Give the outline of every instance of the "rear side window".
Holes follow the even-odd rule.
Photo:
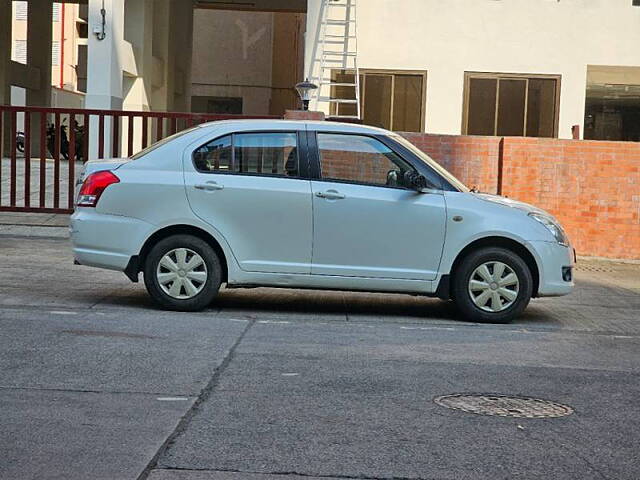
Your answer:
[[[194,164],[199,171],[215,171],[232,172],[232,136],[228,135],[214,140],[199,148],[194,153]]]
[[[198,171],[207,172],[246,174],[259,174],[295,177],[299,177],[299,165],[296,133],[246,133],[229,135],[213,140],[194,151],[194,165]]]

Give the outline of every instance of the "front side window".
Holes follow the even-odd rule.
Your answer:
[[[388,147],[377,139],[364,136],[327,133],[318,133],[318,146],[320,153],[322,179],[326,181],[336,181],[392,187],[402,187],[402,181],[405,172],[414,170],[412,166],[406,162]]]
[[[220,137],[198,148],[194,153],[194,164],[199,171],[207,172],[274,175],[295,177],[299,177],[299,165],[296,133],[243,133]]]

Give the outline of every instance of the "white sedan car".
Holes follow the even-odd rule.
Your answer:
[[[574,253],[561,226],[551,215],[534,207],[502,197],[472,192],[425,154],[397,134],[370,127],[338,123],[248,120],[209,123],[178,133],[127,159],[89,162],[71,221],[71,235],[75,259],[78,264],[122,271],[135,283],[142,272],[148,293],[163,308],[185,311],[201,310],[213,302],[223,282],[228,289],[258,286],[405,293],[452,299],[465,320],[505,323],[522,313],[532,297],[566,295],[573,289]]]

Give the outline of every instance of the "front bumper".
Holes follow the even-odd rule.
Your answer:
[[[82,265],[90,266],[120,271],[125,271],[132,256],[138,255],[145,241],[153,231],[153,225],[134,218],[98,213],[92,208],[78,208],[71,217],[70,230],[70,235],[75,261]]]
[[[527,245],[536,258],[539,268],[539,281],[538,296],[542,297],[549,296],[560,296],[570,294],[575,285],[573,279],[573,269],[575,265],[575,256],[573,248],[569,246],[564,246],[554,242],[538,241],[527,242]],[[571,272],[570,279],[568,280],[567,272]]]

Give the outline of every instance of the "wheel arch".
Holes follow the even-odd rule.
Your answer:
[[[438,290],[441,293],[437,296],[449,298],[450,286],[457,269],[464,258],[472,252],[485,247],[497,247],[507,249],[520,256],[526,263],[532,275],[533,283],[532,297],[537,297],[539,288],[540,278],[540,272],[538,264],[534,256],[525,245],[517,241],[507,237],[497,236],[490,236],[477,239],[465,246],[458,254],[453,262],[449,273],[442,277]]]
[[[183,234],[195,236],[203,240],[208,243],[219,257],[222,268],[222,283],[228,282],[228,261],[223,249],[217,240],[211,234],[200,228],[192,225],[182,224],[168,226],[154,232],[145,242],[138,255],[134,257],[127,268],[130,272],[124,271],[130,279],[133,273],[136,279],[139,273],[143,270],[146,258],[151,249],[157,242],[173,235]]]

